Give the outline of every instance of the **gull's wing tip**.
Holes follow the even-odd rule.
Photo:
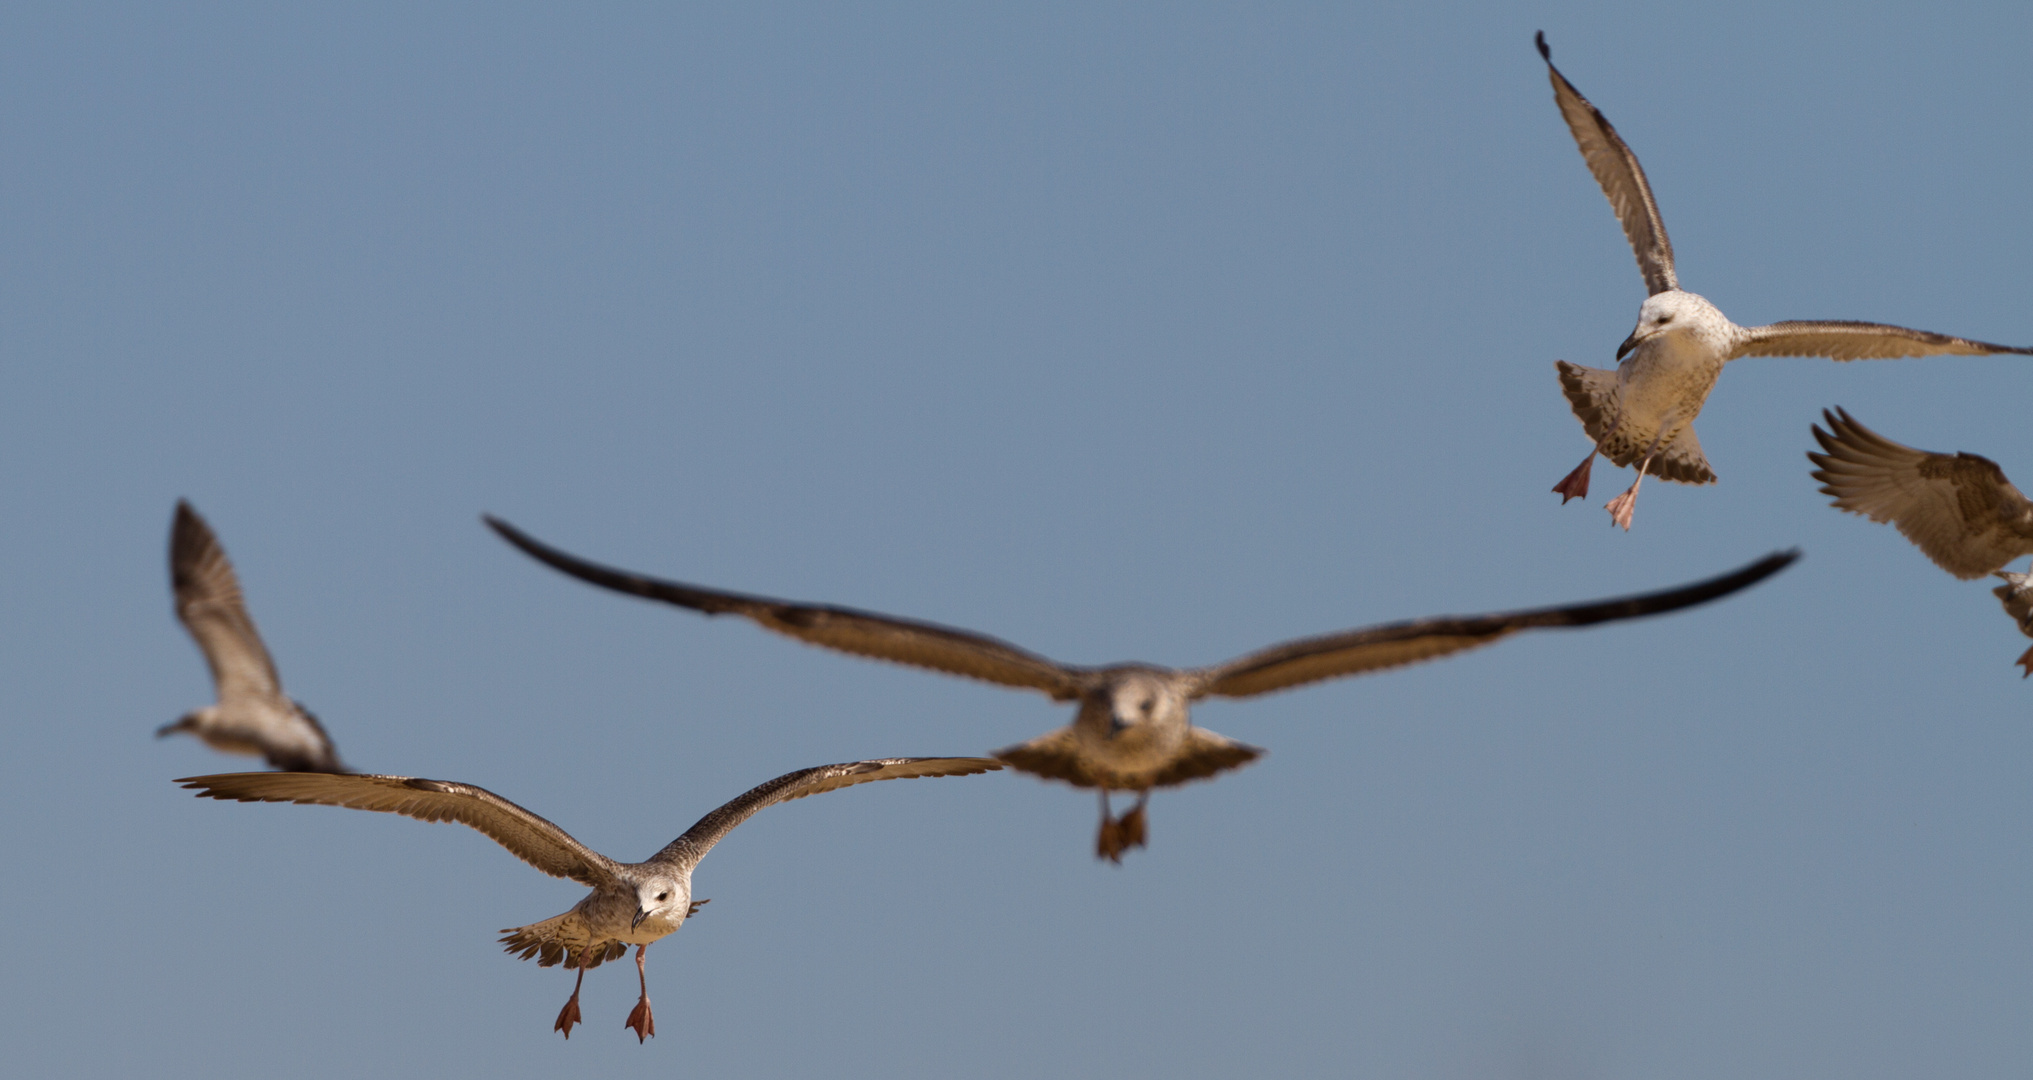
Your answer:
[[[1543,60],[1550,64],[1550,48],[1546,40],[1543,30],[1535,31],[1535,42],[1537,49]]]

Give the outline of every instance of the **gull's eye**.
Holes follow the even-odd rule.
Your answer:
[[[660,901],[664,900],[668,898],[668,892],[662,892],[657,894],[656,899]]]
[[[1148,714],[1152,711],[1154,704],[1153,700],[1147,698],[1141,702],[1141,709],[1144,713]]]

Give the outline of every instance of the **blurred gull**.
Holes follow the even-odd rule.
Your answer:
[[[1552,489],[1566,500],[1587,495],[1591,465],[1598,452],[1620,466],[1638,462],[1638,476],[1630,488],[1606,505],[1615,524],[1629,529],[1639,485],[1647,472],[1678,483],[1705,484],[1715,480],[1692,426],[1727,361],[1746,356],[1822,356],[1843,360],[1939,355],[2033,354],[2033,349],[2005,346],[1883,324],[1848,321],[1786,321],[1752,328],[1735,325],[1705,298],[1679,289],[1671,246],[1650,186],[1634,154],[1599,110],[1587,101],[1553,66],[1543,32],[1535,37],[1560,109],[1587,164],[1611,204],[1634,251],[1649,292],[1633,332],[1618,348],[1619,367],[1613,371],[1556,361],[1562,388],[1595,447],[1579,466]]]
[[[170,567],[177,616],[204,654],[212,673],[218,700],[158,729],[158,737],[187,732],[224,752],[262,756],[278,770],[345,773],[329,737],[313,714],[284,694],[278,674],[247,610],[233,568],[208,525],[184,500],[178,500],[171,536]]]
[[[491,515],[485,521],[511,544],[565,573],[602,587],[715,615],[733,613],[805,643],[1047,694],[1053,701],[1080,703],[1072,724],[994,754],[1006,763],[1034,775],[1099,789],[1101,819],[1096,855],[1119,863],[1123,850],[1145,844],[1144,810],[1150,790],[1205,778],[1250,762],[1263,751],[1190,724],[1189,704],[1202,696],[1247,697],[1334,678],[1378,671],[1470,649],[1527,629],[1581,626],[1660,613],[1713,600],[1760,581],[1796,559],[1798,552],[1776,553],[1727,575],[1672,590],[1571,606],[1465,617],[1441,617],[1382,625],[1289,641],[1217,665],[1183,670],[1131,662],[1092,668],[1063,664],[984,634],[847,608],[791,602],[660,580],[595,564],[543,544]],[[1118,819],[1110,810],[1110,791],[1137,792],[1135,807]]]
[[[241,773],[193,777],[174,781],[204,797],[245,802],[291,802],[395,813],[431,822],[454,821],[480,831],[541,872],[591,886],[593,891],[567,912],[544,921],[503,931],[506,950],[525,960],[535,955],[541,968],[561,962],[578,972],[575,988],[553,1026],[567,1036],[580,1018],[579,993],[585,971],[622,955],[635,944],[641,996],[625,1024],[643,1041],[655,1034],[644,969],[646,946],[677,930],[706,900],[692,901],[691,872],[712,847],[743,821],[769,805],[862,783],[902,778],[971,775],[1002,769],[1000,762],[978,758],[891,758],[825,765],[788,773],[756,787],[706,815],[673,842],[642,863],[620,863],[589,849],[553,823],[475,785],[418,778],[361,774]]]
[[[2028,575],[2003,573],[2001,568],[2019,556],[2033,554],[2033,505],[1992,460],[1970,453],[1935,453],[1915,449],[1875,433],[1839,409],[1822,413],[1831,430],[1811,429],[1825,452],[1806,455],[1819,467],[1812,473],[1836,507],[1893,525],[1944,571],[1968,581],[1994,572],[2009,583],[1993,590],[2027,635],[2033,636],[2033,596],[2024,588]],[[2033,648],[2017,660],[2033,676]]]

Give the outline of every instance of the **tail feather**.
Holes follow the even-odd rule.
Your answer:
[[[1600,452],[1616,466],[1627,467],[1640,463],[1654,433],[1626,430],[1615,425],[1621,409],[1618,375],[1616,370],[1591,368],[1556,360],[1556,367],[1564,394],[1589,438],[1597,442]],[[1658,449],[1646,474],[1668,481],[1687,484],[1713,484],[1716,479],[1690,423]]]
[[[598,942],[591,941],[590,931],[576,910],[537,923],[505,930],[499,941],[509,953],[526,960],[536,956],[539,967],[553,967],[563,961],[571,969],[589,969],[624,955],[628,947],[626,943],[611,939]]]

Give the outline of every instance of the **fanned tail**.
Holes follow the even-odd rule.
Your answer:
[[[625,955],[628,945],[615,939],[594,943],[584,920],[575,910],[537,923],[505,930],[499,941],[509,953],[526,960],[536,956],[539,967],[555,966],[561,962],[574,969],[589,969]]]
[[[1615,424],[1621,412],[1620,390],[1617,370],[1592,368],[1556,360],[1556,367],[1564,394],[1589,438],[1597,442],[1601,454],[1619,467],[1634,466],[1644,457],[1654,433],[1628,430]],[[1658,448],[1646,474],[1672,482],[1699,485],[1717,481],[1690,423]]]

